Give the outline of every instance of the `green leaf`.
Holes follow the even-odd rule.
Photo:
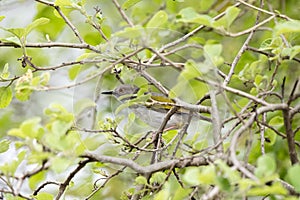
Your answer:
[[[16,171],[21,162],[24,160],[26,153],[25,151],[21,151],[15,159],[9,163],[5,163],[0,166],[0,171],[4,174],[9,175],[13,175]]]
[[[187,168],[184,174],[183,179],[185,182],[193,186],[196,185],[197,185],[201,184],[203,180],[200,179],[201,176],[199,168],[195,167],[189,167],[191,168]]]
[[[240,9],[234,6],[230,6],[232,7],[228,7],[226,10],[226,14],[225,15],[227,22],[227,27],[229,27],[232,23],[238,16],[239,12],[240,14]]]
[[[125,11],[126,10],[131,7],[140,2],[142,0],[129,0],[125,1],[122,5],[122,7]]]
[[[143,176],[138,176],[138,178],[137,176],[135,180],[136,184],[141,185],[147,185],[147,179]]]
[[[53,200],[54,198],[54,196],[52,194],[43,192],[39,192],[35,197],[36,200]]]
[[[40,124],[41,119],[38,117],[34,117],[36,118],[32,118],[25,121],[20,125],[20,128],[16,128],[12,129],[8,132],[8,135],[23,138],[28,138],[39,139],[43,136],[44,132],[44,131]]]
[[[21,46],[21,44],[19,38],[16,36],[12,36],[14,37],[9,37],[1,39],[2,42],[10,42],[14,44],[16,44],[20,46]]]
[[[206,11],[214,5],[215,1],[216,0],[201,0],[200,3],[200,7],[201,11]]]
[[[143,35],[143,28],[140,26],[136,26],[132,27],[128,27],[123,30],[118,32],[114,34],[114,36],[130,39],[132,39],[140,37]]]
[[[228,179],[228,181],[235,183],[241,179],[240,174],[235,170],[234,170],[230,167],[224,162],[221,160],[216,160],[215,163],[222,172],[223,177]]]
[[[217,28],[222,27],[226,28],[227,30],[233,22],[238,16],[239,12],[240,14],[240,9],[236,7],[232,6],[231,6],[227,8],[226,11],[225,15],[221,18],[214,22],[213,21],[213,26]]]
[[[0,79],[6,79],[10,76],[10,72],[8,71],[9,67],[8,63],[6,63],[3,68],[2,73],[0,75]]]
[[[202,24],[208,26],[210,26],[212,21],[213,21],[211,17],[208,15],[201,15],[196,12],[193,7],[188,7],[181,10],[180,9],[179,16],[177,16],[178,20],[176,21],[187,23],[193,23]]]
[[[269,125],[278,129],[279,128],[283,126],[284,125],[283,118],[283,117],[276,115],[278,116],[273,117],[269,122]]]
[[[214,166],[210,165],[208,166],[206,166],[202,168],[201,172],[198,177],[199,181],[203,184],[207,184],[207,185],[215,183],[216,177],[216,170]]]
[[[150,20],[147,25],[147,28],[156,28],[161,26],[165,23],[167,22],[168,18],[168,16],[166,12],[161,10],[157,12]]]
[[[261,84],[264,79],[265,78],[261,75],[259,74],[255,76],[254,85],[259,88]]]
[[[167,176],[165,173],[161,172],[157,172],[153,174],[152,175],[150,179],[150,182],[151,184],[156,183],[160,184],[164,182]]]
[[[165,200],[170,198],[166,198],[170,196],[170,194],[169,190],[165,189],[160,190],[158,193],[155,194],[153,200]]]
[[[51,168],[54,172],[58,174],[64,172],[68,167],[72,165],[72,160],[64,158],[63,158],[56,156],[57,157],[52,157],[51,160]]]
[[[37,4],[36,11],[37,9],[37,13],[34,19],[38,19],[44,17],[50,20],[49,23],[42,25],[40,25],[35,29],[39,32],[44,35],[49,39],[46,40],[55,40],[60,34],[66,25],[66,24],[63,19],[59,16],[54,15],[53,12],[54,11],[53,7],[48,6],[41,4]]]
[[[250,188],[247,192],[246,194],[249,196],[261,196],[278,195],[286,195],[288,193],[286,189],[278,182],[274,182],[271,186],[262,185]]]
[[[199,64],[194,62],[193,60],[190,60],[186,62],[185,65],[184,69],[180,75],[180,78],[182,78],[188,81],[189,80],[193,79],[197,77],[200,77],[202,75]]]
[[[207,54],[208,58],[212,58],[216,56],[220,56],[222,52],[222,45],[220,44],[206,44],[204,47],[205,53]]]
[[[202,75],[201,71],[203,67],[202,63],[196,63],[192,60],[190,60],[185,63],[185,67],[183,71],[180,74],[178,78],[177,84],[171,89],[169,94],[170,98],[173,98],[178,97],[184,94],[186,94],[187,88],[190,89],[190,88],[193,89],[191,86],[191,81],[195,78],[199,77]],[[199,91],[199,88],[196,89]]]
[[[287,33],[300,32],[300,21],[296,20],[292,20],[294,21],[288,21],[281,23],[277,24],[274,29],[275,34],[278,35],[285,33]]]
[[[72,125],[72,123],[58,120],[57,120],[52,123],[51,124],[51,129],[52,133],[58,137],[62,137],[65,136],[65,135]]]
[[[36,189],[37,185],[42,181],[45,179],[46,175],[46,171],[40,171],[40,172],[35,174],[31,176],[30,175],[29,182],[29,186],[32,190]]]
[[[39,18],[35,20],[25,28],[25,36],[26,36],[35,28],[41,25],[47,24],[50,20],[46,18],[42,17],[43,18]]]
[[[169,131],[165,131],[162,136],[165,142],[168,143],[173,140],[176,135],[178,134],[178,130],[167,130]]]
[[[221,176],[217,176],[216,181],[218,185],[221,189],[225,191],[229,191],[231,189],[231,185],[228,179]]]
[[[15,92],[15,97],[21,101],[25,101],[29,99],[31,94],[33,90],[33,88],[31,84],[33,78],[33,74],[31,70],[29,68],[26,73],[21,76],[17,81],[15,87],[16,94]]]
[[[0,87],[0,109],[3,108],[7,107],[10,103],[12,99],[12,91],[10,87]]]
[[[19,40],[24,36],[25,36],[25,28],[11,28],[9,29],[4,29],[7,31],[11,33],[16,36]]]
[[[172,200],[179,200],[188,199],[189,194],[190,194],[192,189],[180,187],[179,187],[173,192],[172,191],[173,195],[173,196]]]
[[[299,192],[300,192],[300,181],[299,177],[300,171],[300,165],[298,164],[294,165],[288,170],[288,177],[291,183],[295,188],[296,191]]]
[[[49,158],[54,155],[48,152],[43,152],[43,146],[34,142],[31,143],[33,143],[32,148],[32,153],[28,155],[28,156],[27,160],[28,164],[39,164],[41,165],[45,162],[44,161],[49,159]]]
[[[92,137],[94,136],[90,136],[88,137],[82,141],[84,145],[89,151],[93,151],[100,147],[101,145],[105,143],[105,141],[104,140],[100,141],[98,140],[96,136]]]
[[[268,155],[263,155],[258,158],[257,164],[257,168],[255,170],[255,175],[260,178],[267,178],[269,176],[273,175],[276,169],[276,163],[273,157],[272,157]]]
[[[81,61],[87,59],[92,59],[100,55],[98,54],[100,53],[88,52],[86,53],[84,53],[80,55],[80,56],[76,58],[76,61]]]
[[[74,118],[73,114],[68,112],[63,106],[57,103],[54,103],[49,106],[49,107],[44,110],[45,115],[51,116],[52,120],[57,120],[67,122],[73,122]]]
[[[81,66],[79,65],[75,65],[73,66],[69,69],[68,73],[70,80],[73,80],[77,77],[81,70]]]
[[[221,57],[222,49],[223,49],[222,44],[206,44],[204,47],[205,52],[206,64],[208,65],[213,64],[214,66],[218,66],[222,64],[223,64],[224,60],[222,56]]]
[[[169,97],[172,99],[173,98],[180,97],[188,86],[189,84],[187,80],[182,80],[178,81],[176,85],[171,89],[169,93]]]
[[[10,146],[11,141],[6,139],[4,139],[0,141],[0,153],[4,153],[5,152],[9,149],[9,144]]]
[[[57,6],[72,6],[72,2],[69,0],[55,0],[54,4]]]
[[[276,141],[277,135],[274,131],[268,128],[265,130],[265,136],[266,144],[270,145],[274,145]]]
[[[6,17],[4,16],[0,16],[0,22]]]
[[[17,90],[15,94],[15,96],[18,100],[22,101],[26,101],[29,100],[30,96],[32,92],[32,90],[30,89],[25,88],[23,89]]]
[[[300,53],[300,45],[295,45],[297,46],[293,46],[291,50],[290,59],[293,59],[296,55]]]
[[[50,79],[50,73],[48,72],[44,72],[46,73],[42,73],[40,76],[40,80],[39,84],[43,86],[46,86],[48,83]]]

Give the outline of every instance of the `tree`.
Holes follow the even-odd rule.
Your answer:
[[[300,123],[299,88],[299,41],[300,23],[297,19],[300,2],[296,0],[286,1],[238,1],[147,0],[105,1],[61,0],[52,1],[35,0],[35,13],[31,23],[22,28],[1,25],[0,48],[1,53],[0,122],[1,137],[0,142],[1,161],[0,169],[1,197],[5,199],[228,199],[245,199],[252,197],[275,199],[297,199],[300,191],[299,138]],[[135,85],[139,89],[134,98],[122,103],[112,97],[104,96],[101,92],[113,89],[122,84]],[[158,116],[146,114],[148,109],[166,110],[159,126],[149,126],[151,120],[157,120]],[[180,126],[167,129],[166,125],[173,115],[186,116]],[[133,106],[144,107],[142,114],[150,119],[146,122],[139,119],[139,115],[132,111]],[[151,98],[152,92],[160,93],[164,100]],[[0,21],[10,20],[1,15]]]

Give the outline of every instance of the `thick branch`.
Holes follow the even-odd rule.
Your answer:
[[[295,146],[294,137],[294,133],[292,129],[291,120],[291,115],[289,111],[289,109],[284,109],[283,112],[284,123],[287,137],[288,146],[289,150],[289,154],[291,162],[293,165],[299,162],[297,155],[296,149]]]
[[[83,156],[84,157],[88,158],[94,161],[106,163],[110,163],[129,167],[130,168],[138,173],[146,175],[151,174],[155,172],[168,169],[174,166],[177,168],[183,168],[189,166],[198,166],[207,165],[209,164],[208,160],[213,160],[213,158],[207,159],[209,158],[201,157],[193,157],[164,161],[155,163],[148,166],[142,166],[138,164],[130,159],[112,157],[110,156],[101,155],[97,155],[90,153],[88,153]]]

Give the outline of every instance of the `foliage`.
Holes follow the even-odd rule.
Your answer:
[[[298,0],[284,1],[249,1],[191,0],[114,0],[110,1],[58,0],[52,1],[36,0],[28,3],[35,6],[34,15],[26,26],[11,27],[4,23],[14,19],[9,16],[0,16],[0,156],[1,196],[5,199],[219,199],[245,199],[249,197],[275,199],[296,199],[300,195],[299,166],[300,127],[299,106],[300,21],[298,11],[300,4]],[[140,88],[133,97],[128,94],[117,99],[104,96],[102,92],[123,84],[131,84]],[[185,119],[170,129],[171,119],[176,116]],[[157,110],[165,112],[157,116]]]

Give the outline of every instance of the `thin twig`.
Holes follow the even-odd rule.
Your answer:
[[[250,128],[253,123],[255,120],[257,115],[263,114],[263,113],[276,110],[284,110],[288,108],[287,104],[272,104],[274,105],[265,106],[258,108],[256,112],[252,114],[248,121],[241,127],[237,130],[237,131],[233,136],[231,141],[230,150],[230,157],[233,164],[235,166],[246,176],[252,179],[253,180],[258,181],[258,178],[242,165],[238,159],[236,153],[236,146],[238,142],[238,138],[249,128]]]
[[[63,19],[65,22],[70,28],[78,39],[79,39],[80,43],[84,44],[85,43],[83,39],[80,35],[79,31],[77,29],[72,23],[64,14],[60,8],[59,6],[55,5],[55,3],[50,2],[42,0],[34,0],[36,1],[43,4],[53,7],[59,14]]]
[[[101,51],[91,45],[84,43],[80,44],[74,43],[68,43],[52,42],[48,42],[46,43],[26,43],[25,46],[27,48],[50,48],[57,47],[81,49],[87,49],[97,53],[101,53]],[[9,47],[20,48],[22,47],[18,44],[10,42],[6,42],[0,41],[0,47]]]
[[[134,25],[128,17],[124,11],[121,7],[117,0],[112,0],[119,12],[124,20],[132,27],[134,27]]]
[[[251,8],[261,12],[264,13],[271,15],[277,16],[284,19],[291,21],[292,19],[285,15],[281,14],[279,14],[265,10],[261,8],[255,6],[242,0],[238,0],[239,2]]]
[[[65,191],[70,182],[78,172],[82,169],[90,162],[92,161],[90,159],[86,159],[88,160],[80,161],[78,165],[69,175],[65,181],[61,184],[60,183],[59,191],[56,197],[55,196],[55,200],[59,200]]]

